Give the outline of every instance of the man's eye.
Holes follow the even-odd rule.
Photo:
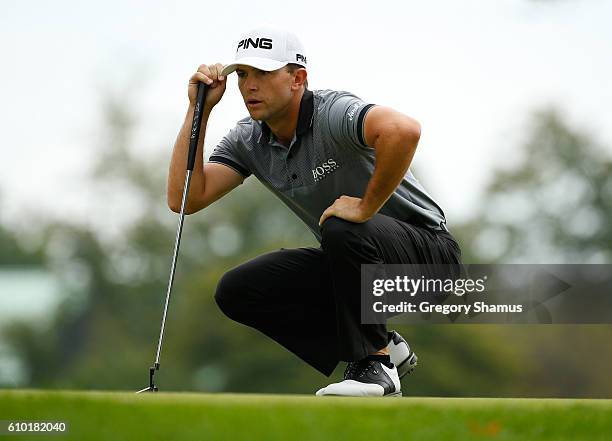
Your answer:
[[[244,77],[245,74],[242,72],[237,72],[237,76],[240,78]]]

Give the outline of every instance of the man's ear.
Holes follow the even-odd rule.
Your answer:
[[[293,85],[293,87],[294,85],[296,90],[302,87],[306,81],[307,79],[307,73],[306,69],[302,68],[300,68],[295,71]]]

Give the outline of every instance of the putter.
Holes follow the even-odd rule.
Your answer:
[[[197,97],[194,112],[191,132],[186,175],[176,236],[172,263],[165,301],[157,350],[154,365],[149,368],[149,386],[135,393],[150,392],[156,392],[159,390],[154,381],[154,374],[160,367],[160,356],[169,302],[174,279],[175,272],[184,218],[184,212],[190,184],[191,176],[194,167],[203,109],[206,94],[208,86],[201,82],[198,85]]]

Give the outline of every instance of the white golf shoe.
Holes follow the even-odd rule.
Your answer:
[[[344,373],[344,380],[338,383],[333,383],[315,392],[317,396],[357,396],[362,397],[366,396],[377,397],[401,397],[401,386],[397,370],[394,365],[390,368],[380,361],[366,359],[354,362],[349,362]]]
[[[404,377],[407,374],[411,373],[417,365],[418,358],[412,350],[404,338],[395,331],[388,331],[389,341],[388,348],[391,361],[397,368],[398,374],[400,379]]]

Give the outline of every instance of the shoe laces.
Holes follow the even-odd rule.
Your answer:
[[[363,377],[376,363],[372,360],[360,360],[358,361],[350,362],[348,363],[344,373],[344,380],[353,379]]]

